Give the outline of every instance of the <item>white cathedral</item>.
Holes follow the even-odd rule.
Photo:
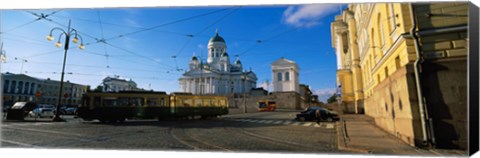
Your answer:
[[[256,88],[257,78],[255,72],[244,70],[241,62],[237,56],[233,64],[230,61],[230,59],[226,49],[227,47],[225,40],[220,36],[219,36],[217,31],[214,37],[209,40],[208,47],[208,58],[206,63],[194,55],[189,63],[189,70],[182,75],[184,76],[179,79],[180,87],[183,92],[187,92],[195,94],[205,94],[226,95],[230,95],[236,93],[248,93],[252,88]]]

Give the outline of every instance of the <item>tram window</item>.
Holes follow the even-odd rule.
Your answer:
[[[218,100],[217,99],[213,99],[212,101],[211,99],[211,105],[215,107],[218,106]]]
[[[132,106],[143,106],[143,98],[136,97],[134,98],[130,98],[129,101],[129,105]]]
[[[220,100],[220,106],[226,106],[226,104],[225,100]]]
[[[208,107],[211,106],[211,100],[209,99],[204,99],[203,101],[203,105],[204,107]]]
[[[158,102],[157,98],[147,98],[147,106],[158,106],[157,100]],[[162,104],[163,98],[162,99],[160,105]]]
[[[103,101],[103,105],[106,106],[117,106],[117,102],[116,98],[104,98]]]
[[[183,101],[181,98],[177,98],[176,103],[177,105],[176,106],[180,107],[184,106]]]
[[[88,107],[90,103],[90,97],[83,97],[83,105],[84,107]]]
[[[193,105],[193,100],[191,99],[185,99],[183,100],[183,104],[185,107],[189,107]]]
[[[160,106],[165,106],[165,98],[161,98],[160,101]]]
[[[128,102],[129,98],[125,97],[119,97],[117,101],[118,106],[128,106],[129,104],[129,100]]]
[[[202,99],[195,99],[195,107],[201,107],[202,105]]]
[[[101,103],[101,98],[99,97],[94,97],[93,104],[95,107],[99,107]]]

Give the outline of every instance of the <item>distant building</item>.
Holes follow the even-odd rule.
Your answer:
[[[139,90],[136,83],[130,79],[131,80],[122,79],[118,77],[120,76],[115,76],[113,77],[107,77],[104,79],[103,80],[102,84],[103,88],[102,92],[111,92],[128,91],[132,91]]]
[[[259,88],[253,88],[250,92],[250,96],[264,96],[268,95],[268,91],[261,87]]]
[[[295,92],[299,93],[300,92],[299,85],[299,72],[298,74],[299,69],[298,65],[294,62],[290,60],[288,60],[282,57],[276,61],[271,64],[272,74],[273,93],[274,92]]]
[[[410,145],[443,148],[468,149],[467,88],[467,64],[468,44],[469,7],[467,2],[434,2],[432,3],[375,3],[351,4],[331,23],[332,46],[336,49],[337,61],[337,82],[341,90],[341,105],[342,111],[352,113],[363,113],[374,118],[376,125]]]
[[[252,71],[245,71],[239,58],[237,57],[235,61],[231,64],[227,49],[226,41],[220,36],[219,37],[218,32],[209,40],[208,47],[208,57],[206,63],[194,55],[189,64],[189,70],[183,74],[183,76],[178,80],[182,91],[197,94],[206,94],[231,95],[241,93],[249,93],[251,89],[256,87],[257,78],[255,73]]]
[[[47,104],[56,105],[58,100],[59,94],[59,88],[60,82],[58,81],[47,79],[42,79],[34,77],[29,76],[24,74],[15,74],[6,72],[8,73],[2,74],[3,96],[3,103],[8,106],[18,101],[32,101],[41,104]],[[64,84],[62,93],[61,98],[62,98],[61,103],[63,105],[75,105],[79,104],[82,94],[86,92],[87,86],[79,84],[71,83],[67,80]]]
[[[300,105],[303,107],[315,106],[319,105],[318,102],[318,97],[317,95],[313,95],[313,93],[308,85],[302,84],[299,85],[300,91],[300,93],[301,103],[305,105]]]

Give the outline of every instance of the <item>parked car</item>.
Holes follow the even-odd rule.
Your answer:
[[[38,107],[29,112],[29,116],[32,117],[49,117],[53,118],[55,109],[55,106],[51,105],[41,104],[37,106]]]
[[[24,120],[25,117],[28,116],[29,112],[36,108],[38,106],[36,103],[32,102],[16,102],[12,107],[7,110],[7,114],[6,119],[9,120]]]
[[[66,115],[74,115],[76,112],[77,108],[75,107],[69,107],[64,109]]]
[[[338,115],[336,112],[328,110],[324,108],[320,107],[309,107],[304,111],[298,114],[297,114],[295,119],[301,121],[305,121],[316,120],[315,112],[318,108],[320,110],[321,118],[321,120],[325,120],[330,122],[333,121],[338,121],[339,119]]]

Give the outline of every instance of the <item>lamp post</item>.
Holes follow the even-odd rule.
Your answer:
[[[50,30],[50,34],[47,36],[47,40],[52,41],[55,39],[52,35],[53,31],[57,30],[60,31],[59,39],[58,40],[56,44],[57,47],[61,47],[62,45],[63,44],[59,41],[62,39],[62,36],[65,36],[64,55],[62,70],[61,75],[60,86],[59,91],[58,98],[55,115],[53,119],[53,121],[64,121],[59,115],[62,96],[63,86],[64,74],[68,48],[69,48],[70,37],[73,35],[73,37],[72,42],[77,44],[80,39],[81,43],[78,47],[83,50],[84,48],[83,41],[82,37],[78,34],[77,30],[70,28],[71,20],[69,20],[68,28],[67,31],[63,30],[62,28],[56,27]]]
[[[247,113],[246,98],[246,81],[247,79],[246,74],[244,71],[242,75],[243,79],[243,95],[244,109],[244,113]]]

